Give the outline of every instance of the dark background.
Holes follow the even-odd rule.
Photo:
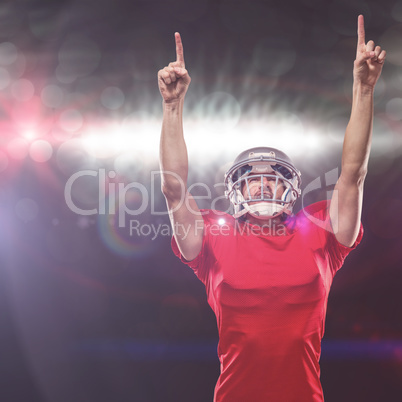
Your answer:
[[[357,14],[365,14],[366,36],[388,50],[387,62],[376,88],[373,148],[365,188],[363,218],[365,233],[361,246],[350,254],[334,281],[330,295],[321,363],[326,402],[399,401],[402,390],[402,189],[402,50],[402,1],[285,1],[128,1],[118,0],[40,1],[18,0],[0,2],[0,251],[0,401],[105,402],[211,401],[218,374],[216,323],[200,282],[170,251],[170,237],[165,231],[153,239],[145,232],[152,224],[167,228],[168,221],[158,179],[158,147],[162,110],[155,74],[175,58],[174,31],[182,33],[186,64],[193,80],[186,99],[185,130],[190,160],[190,183],[200,183],[193,193],[206,196],[207,187],[211,189],[211,197],[199,201],[203,208],[222,195],[222,174],[241,150],[258,145],[276,146],[289,154],[303,173],[303,205],[328,197],[339,172],[342,140],[350,109]],[[117,221],[122,207],[112,196],[119,184],[138,183],[125,195],[126,206],[135,212],[145,203],[141,214],[122,216],[125,227]],[[98,209],[98,214],[80,215],[70,209],[64,191],[71,175],[84,171],[93,172],[74,181],[71,200],[82,210]],[[106,201],[99,195],[101,171],[107,178]],[[130,220],[136,220],[143,234],[130,233]],[[214,206],[225,211],[229,206],[222,198]],[[115,204],[115,213],[99,213],[103,201],[107,212]],[[162,214],[152,213],[151,204]],[[144,191],[151,197],[145,202]]]

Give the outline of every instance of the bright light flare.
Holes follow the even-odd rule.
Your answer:
[[[123,125],[118,125],[114,124],[106,125],[97,129],[93,128],[86,130],[81,139],[83,147],[91,155],[97,158],[103,159],[117,156],[123,153],[132,153],[133,155],[147,155],[152,154],[156,159],[158,154],[159,150],[160,121],[149,120],[148,122],[142,122],[139,126],[136,122],[126,123]]]
[[[22,137],[29,141],[32,140],[33,140],[37,137],[37,133],[33,130],[27,130],[22,133]]]
[[[298,116],[288,113],[281,113],[264,119],[241,120],[233,127],[219,132],[204,124],[202,118],[191,117],[184,120],[184,133],[191,163],[202,164],[210,164],[214,162],[210,158],[225,158],[229,160],[245,149],[260,146],[274,147],[283,150],[291,155],[298,155],[307,150],[316,149],[324,145],[323,142],[331,142],[318,130],[306,132],[304,125]],[[161,120],[151,116],[147,119],[141,116],[137,119],[127,119],[121,124],[107,124],[97,127],[88,128],[83,132],[80,140],[84,149],[89,155],[100,159],[115,158],[123,154],[135,158],[139,157],[157,161],[159,152],[159,145],[161,126]]]

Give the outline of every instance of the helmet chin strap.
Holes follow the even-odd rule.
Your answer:
[[[251,214],[255,218],[263,220],[271,219],[279,216],[284,213],[290,215],[291,211],[287,209],[284,205],[280,205],[276,203],[266,201],[262,201],[248,206],[248,203],[244,204],[244,211]]]
[[[254,217],[261,220],[268,220],[279,216],[284,213],[288,215],[292,214],[291,210],[281,205],[266,201],[262,201],[249,206],[248,203],[242,203],[243,209],[237,212],[233,215],[236,219],[248,213]]]

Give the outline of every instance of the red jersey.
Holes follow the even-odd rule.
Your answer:
[[[328,296],[334,275],[342,265],[345,257],[360,242],[363,232],[362,226],[355,244],[351,249],[341,245],[329,230],[328,202],[324,201],[307,207],[286,221],[286,227],[261,227],[237,220],[231,216],[217,211],[203,210],[205,226],[202,250],[196,258],[189,262],[182,258],[173,237],[172,246],[175,254],[191,267],[206,287],[208,301],[216,316],[219,335],[218,354],[221,366],[221,373],[215,388],[214,402],[323,402],[323,394],[320,382],[320,370],[319,363]]]

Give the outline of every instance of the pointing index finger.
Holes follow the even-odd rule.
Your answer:
[[[358,40],[358,46],[365,45],[365,32],[364,23],[364,19],[363,15],[359,15],[358,18]]]
[[[177,32],[175,33],[176,51],[176,60],[180,65],[183,69],[185,66],[183,48],[183,47],[180,34]]]

